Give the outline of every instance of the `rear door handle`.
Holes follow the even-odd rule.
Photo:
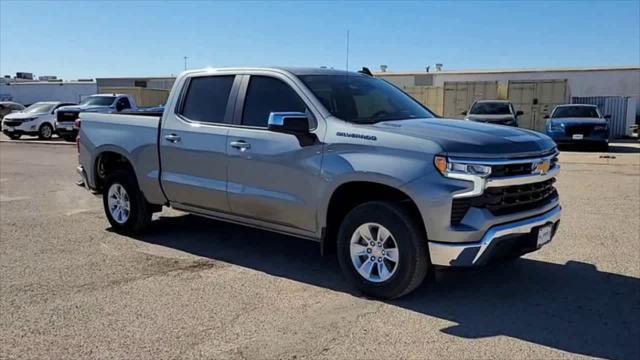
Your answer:
[[[181,137],[179,135],[175,134],[168,134],[164,136],[165,140],[166,140],[172,143],[177,143],[181,141]]]
[[[241,151],[246,151],[246,150],[251,148],[251,145],[245,141],[243,140],[240,140],[236,141],[232,141],[230,144],[231,147],[238,149]]]

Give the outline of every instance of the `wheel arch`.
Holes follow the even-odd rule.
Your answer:
[[[96,155],[92,162],[92,176],[94,180],[94,186],[99,192],[101,190],[107,175],[112,172],[118,169],[125,169],[132,172],[138,182],[136,171],[132,161],[123,150],[112,146],[96,149]]]
[[[335,252],[338,231],[342,220],[348,212],[360,204],[371,201],[388,201],[403,204],[415,218],[425,235],[427,230],[425,225],[419,208],[414,200],[405,192],[399,189],[397,184],[375,181],[352,180],[342,183],[333,190],[325,207],[320,213],[325,216],[321,219],[321,250],[322,254],[330,254]]]

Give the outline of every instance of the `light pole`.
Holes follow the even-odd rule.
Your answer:
[[[187,68],[187,61],[188,57],[186,56],[183,57],[184,61],[184,69],[186,72]]]

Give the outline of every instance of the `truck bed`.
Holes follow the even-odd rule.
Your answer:
[[[154,200],[163,203],[164,199],[159,186],[159,172],[160,166],[158,154],[158,130],[161,117],[138,114],[122,114],[82,113],[80,117],[81,122],[80,135],[81,139],[80,158],[82,164],[87,164],[87,174],[92,182],[95,172],[93,168],[97,160],[87,158],[106,151],[114,152],[128,158],[130,163],[134,166],[140,188],[150,201]]]

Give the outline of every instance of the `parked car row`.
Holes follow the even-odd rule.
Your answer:
[[[37,102],[26,108],[24,108],[20,111],[10,113],[5,116],[2,121],[2,132],[13,140],[18,139],[23,135],[28,135],[37,136],[41,139],[50,139],[53,135],[55,131],[55,114],[58,109],[65,106],[74,104],[59,102]]]
[[[585,145],[594,145],[605,152],[608,148],[609,136],[609,123],[610,115],[602,115],[596,105],[584,104],[568,104],[556,106],[550,115],[546,115],[545,133],[560,145],[576,144]],[[517,119],[524,112],[515,110],[513,104],[505,100],[479,100],[472,103],[468,111],[463,112],[465,120],[478,122],[518,127]]]
[[[2,120],[1,131],[14,141],[24,135],[37,136],[41,139],[45,140],[49,139],[55,134],[68,141],[76,141],[78,129],[76,122],[82,112],[107,113],[117,112],[142,113],[156,114],[162,111],[164,107],[138,108],[133,97],[126,94],[97,94],[85,98],[78,104],[53,101],[38,102],[26,107],[14,102],[0,102],[0,116]]]

